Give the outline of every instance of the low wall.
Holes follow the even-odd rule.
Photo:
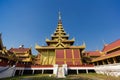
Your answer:
[[[95,66],[95,69],[96,73],[101,74],[109,75],[112,76],[116,76],[116,77],[120,76],[120,63],[114,63],[116,64],[111,64],[103,65]]]
[[[0,78],[3,78],[10,77],[14,76],[15,68],[15,66],[11,66],[13,67],[6,67],[4,68],[3,66],[3,70],[1,70],[0,74]]]

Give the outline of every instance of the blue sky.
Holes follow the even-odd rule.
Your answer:
[[[60,10],[62,14],[62,18],[63,26],[66,32],[70,35],[70,40],[73,36],[74,37],[76,41],[75,41],[74,45],[81,45],[84,41],[86,44],[86,50],[94,50],[99,49],[100,51],[103,47],[103,43],[110,43],[120,38],[120,1],[118,0],[0,0],[0,32],[2,33],[2,37],[4,45],[9,49],[12,47],[19,47],[19,45],[24,44],[25,47],[32,47],[33,53],[37,55],[37,51],[35,51],[35,44],[37,43],[42,46],[47,44],[45,42],[46,37],[50,39],[50,35],[54,32],[57,26],[58,16],[58,11]]]

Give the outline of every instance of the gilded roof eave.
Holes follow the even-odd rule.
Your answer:
[[[61,35],[61,37],[69,37],[69,35]],[[51,35],[51,37],[60,37],[57,35]]]
[[[109,55],[109,54],[101,56],[92,60],[92,62],[94,62],[107,59],[110,58],[117,57],[115,56],[120,56],[120,54],[118,53],[116,54]]]
[[[46,40],[47,43],[55,42],[55,43],[59,41],[55,40]],[[61,42],[74,42],[74,40],[64,40]]]
[[[36,50],[47,49],[64,49],[62,48],[66,49],[64,48],[75,49],[85,49],[85,46],[84,45],[78,46],[72,46],[60,47],[47,46],[42,46],[36,45],[35,48]]]
[[[75,40],[74,38],[70,40],[63,40],[60,42],[65,43],[69,43],[73,44]],[[54,43],[58,43],[58,40],[52,40],[46,39],[46,43],[49,44]]]

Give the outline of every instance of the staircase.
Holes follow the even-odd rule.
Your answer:
[[[15,69],[15,66],[11,66],[13,67],[7,67],[7,68],[0,71],[0,78],[12,77],[14,73]]]
[[[62,66],[60,66],[58,67],[57,76],[59,78],[65,78],[65,74],[64,70]]]

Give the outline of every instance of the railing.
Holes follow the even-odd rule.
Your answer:
[[[0,66],[4,66],[4,67],[8,65],[10,65],[6,62],[0,62]]]
[[[68,65],[68,67],[94,67],[94,65],[90,64],[85,64],[81,65]]]
[[[42,68],[47,67],[53,67],[53,65],[31,65],[32,68],[35,68],[44,67]]]
[[[53,65],[36,65],[24,64],[16,64],[16,67],[20,67],[29,68],[33,68],[46,67],[53,67]]]

